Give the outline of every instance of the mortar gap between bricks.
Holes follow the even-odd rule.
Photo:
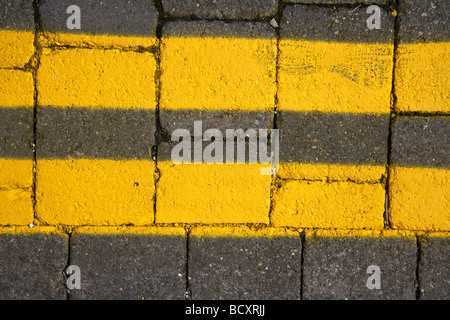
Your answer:
[[[422,295],[421,289],[422,291],[421,284],[421,274],[422,254],[422,246],[421,242],[422,240],[422,236],[417,234],[416,237],[417,252],[416,255],[416,268],[415,275],[416,293],[415,291],[416,296],[416,300],[420,300]]]
[[[389,122],[388,133],[388,137],[387,160],[386,158],[387,164],[386,180],[385,193],[385,204],[384,221],[385,229],[391,229],[390,216],[389,218],[390,202],[390,172],[392,161],[393,125],[395,118],[395,110],[397,103],[397,99],[395,87],[395,78],[397,58],[399,40],[400,24],[399,17],[397,13],[394,19],[394,40],[393,55],[392,74],[390,115]],[[393,6],[394,10],[398,12],[398,0],[394,0],[390,5]]]

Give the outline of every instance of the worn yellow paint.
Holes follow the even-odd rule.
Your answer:
[[[34,104],[34,89],[33,78],[31,72],[26,72],[18,70],[4,69],[0,69],[0,107],[15,107],[19,106],[28,107],[28,106],[32,107]]]
[[[261,175],[260,172],[263,165],[255,164],[176,164],[169,161],[157,163],[160,173],[160,179],[158,183],[156,207],[156,223],[201,223],[205,224],[222,223],[269,223],[270,196],[271,176]]]
[[[374,113],[378,114],[390,112],[390,95],[392,86],[393,44],[345,43],[317,41],[306,41],[284,39],[280,40],[280,50],[279,57],[280,65],[278,74],[279,89],[278,94],[280,110],[338,112],[365,113]]]
[[[280,183],[273,197],[273,211],[270,219],[274,226],[308,227],[317,228],[381,229],[384,225],[385,190],[381,184],[359,184],[351,182],[323,182],[297,181],[289,180]]]
[[[450,42],[444,42],[442,43],[401,44],[398,46],[395,72],[395,88],[397,99],[396,110],[410,112],[418,111],[423,112],[450,112]]]
[[[161,96],[161,107],[165,109],[233,110],[273,110],[276,88],[276,39],[252,39],[238,38],[162,37],[162,56],[161,60],[162,72],[161,81],[162,85]]]
[[[367,230],[359,229],[361,230],[351,229],[318,229],[314,230],[309,230],[305,232],[305,237],[320,237],[343,238],[349,237],[360,238],[381,238],[390,237],[415,238],[415,233],[410,231],[404,230],[381,229],[377,230]]]
[[[281,162],[279,166],[278,177],[285,179],[317,180],[322,181],[336,180],[341,181],[370,182],[380,181],[386,174],[386,166],[356,165],[321,164],[309,164],[292,162],[292,163]]]
[[[108,235],[156,235],[179,236],[185,236],[186,232],[184,228],[180,227],[130,227],[126,226],[108,227],[97,227],[88,226],[84,227],[76,227],[74,230],[74,234],[82,234],[103,235],[107,234]]]
[[[36,213],[39,220],[50,225],[120,225],[124,224],[145,225],[153,223],[154,217],[153,208],[154,186],[154,161],[134,160],[125,161],[113,160],[92,160],[88,159],[76,160],[38,160],[37,170],[37,197]]]
[[[428,168],[415,168],[395,167],[390,169],[390,187],[389,185],[390,209],[389,216],[392,227],[397,229],[439,231],[450,231],[450,170],[446,169]]]
[[[69,106],[84,107],[139,108],[151,109],[155,108],[155,82],[154,78],[156,67],[155,58],[151,53],[113,50],[75,49],[55,50],[43,49],[40,66],[38,70],[38,103],[42,106],[49,105],[63,107]]]
[[[1,30],[0,30],[0,68],[24,67],[27,64],[34,54],[35,50],[34,43],[34,33],[30,31]]]
[[[213,227],[203,226],[205,227],[196,227],[192,228],[190,232],[190,236],[203,237],[298,237],[298,239],[300,235],[300,231],[295,231],[283,228],[263,227],[264,228],[253,229],[246,226],[235,226]]]
[[[54,33],[46,31],[39,38],[42,45],[46,47],[57,46],[72,46],[80,48],[86,47],[93,48],[115,48],[119,49],[128,48],[150,48],[157,45],[158,41],[157,37],[139,37],[135,36],[103,35],[81,34],[59,33]]]

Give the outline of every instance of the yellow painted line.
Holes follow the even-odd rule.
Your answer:
[[[398,46],[396,67],[395,86],[397,99],[396,110],[412,112],[416,111],[425,112],[450,112],[450,42],[444,42],[442,43],[414,44],[401,44]]]
[[[0,227],[0,234],[35,234],[56,235],[60,235],[65,234],[59,228],[52,226],[35,226],[31,228],[28,226],[7,226],[3,227]]]
[[[93,160],[83,159],[81,160],[38,160],[37,173],[37,197],[36,213],[39,221],[51,225],[119,225],[131,223],[135,225],[147,225],[153,223],[154,172],[155,166],[153,161],[143,161]]]
[[[357,230],[335,229],[337,230],[329,229],[318,229],[314,230],[309,230],[305,232],[305,237],[320,237],[343,238],[349,237],[356,238],[381,238],[390,237],[415,238],[415,233],[410,231],[400,230],[385,229],[377,230]]]
[[[246,226],[231,227],[228,226],[224,227],[196,227],[192,228],[190,232],[190,236],[203,237],[294,237],[299,238],[299,232],[283,228],[278,228],[266,227],[258,229],[252,229]]]
[[[129,108],[135,108],[154,109],[156,104],[155,99],[155,82],[154,78],[156,67],[156,62],[153,54],[146,52],[141,53],[129,51],[111,50],[79,49],[55,50],[43,49],[37,77],[38,85],[38,103],[42,106],[48,105],[61,107],[72,106],[80,107]]]
[[[26,188],[31,187],[33,181],[33,164],[32,160],[6,159],[0,158],[0,189],[11,188]]]
[[[183,37],[163,37],[162,41],[161,66],[162,70],[161,81],[162,85],[161,96],[161,108],[174,110],[185,109],[214,110],[251,110],[262,111],[273,110],[276,88],[276,39],[215,38]]]
[[[279,227],[283,226],[316,228],[373,229],[382,229],[384,225],[385,188],[380,184],[360,184],[349,182],[333,182],[329,183],[320,181],[316,182],[302,181],[285,181],[274,191],[273,202],[273,211],[271,217],[273,225]]]
[[[393,228],[412,230],[450,231],[450,170],[446,169],[426,168],[415,168],[393,167],[390,173],[390,209],[389,216],[391,224]]]
[[[34,104],[34,89],[33,78],[31,72],[25,72],[18,70],[0,69],[0,107],[32,107]]]
[[[81,34],[56,33],[45,31],[43,35],[41,35],[39,39],[42,46],[46,47],[57,46],[66,46],[98,48],[115,48],[119,49],[128,48],[150,48],[156,46],[159,40],[155,37],[120,36],[116,35],[103,35]]]
[[[32,160],[0,159],[0,225],[27,225],[33,221],[32,187],[33,179],[33,165]]]
[[[35,50],[34,43],[34,33],[29,31],[0,30],[0,68],[24,67],[26,63],[27,64],[34,54]]]
[[[282,39],[280,43],[279,62],[279,89],[278,93],[279,103],[279,110],[335,112],[364,113],[390,113],[390,96],[392,84],[393,52],[393,44],[345,43],[318,41],[305,41]]]
[[[171,161],[157,163],[160,173],[160,179],[158,183],[156,209],[156,223],[201,223],[205,224],[222,223],[269,223],[271,176],[261,175],[261,168],[266,166],[255,164],[181,164],[175,165]]]
[[[27,225],[33,222],[33,214],[32,191],[31,187],[27,189],[20,189],[16,188],[10,189],[0,189],[0,225]]]
[[[335,180],[344,181],[349,180],[357,182],[371,182],[380,181],[386,174],[386,166],[355,165],[320,164],[308,164],[292,162],[292,163],[281,162],[279,166],[278,177],[284,179],[317,180],[322,181]]]
[[[186,232],[184,228],[180,227],[125,227],[121,226],[113,227],[96,227],[89,226],[85,227],[75,227],[74,234],[104,235],[152,235],[175,236],[185,236]]]

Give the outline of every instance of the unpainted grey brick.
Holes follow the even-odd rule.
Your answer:
[[[67,296],[63,272],[66,266],[68,257],[68,238],[66,235],[28,234],[0,234],[0,299],[5,300],[65,300]]]
[[[194,0],[186,0],[182,1],[176,0],[162,0],[162,4],[165,14],[166,14],[172,17],[193,17],[205,19],[228,19],[245,20],[258,19],[272,16],[276,14],[278,9],[279,0]]]
[[[230,237],[200,237],[194,236],[189,239],[189,274],[192,299],[243,299],[247,300],[260,299],[300,299],[301,259],[301,243],[299,238],[287,237],[246,237],[242,238]]]
[[[0,107],[0,157],[22,159],[32,159],[33,155],[32,151],[33,133],[33,109],[28,107],[13,107],[15,108],[7,107]]]
[[[70,299],[83,300],[139,300],[143,299],[160,300],[177,300],[184,299],[185,289],[185,266],[186,246],[184,237],[180,236],[152,235],[138,235],[126,234],[122,235],[106,234],[99,235],[79,234],[75,233],[71,241],[71,264],[79,266],[81,274],[81,289],[74,289],[70,291]]]
[[[98,35],[104,34],[115,35],[119,35],[156,36],[156,29],[158,21],[158,12],[152,0],[135,0],[131,1],[113,0],[104,1],[92,0],[79,0],[75,2],[71,0],[42,0],[40,7],[41,20],[44,31],[56,32],[83,33]],[[81,30],[74,29],[70,31],[67,27],[67,19],[72,15],[67,13],[67,8],[72,5],[76,5],[80,8],[81,14]]]
[[[429,300],[450,300],[450,237],[423,237],[420,242],[421,250],[420,265],[419,269],[420,275],[420,299]]]
[[[416,239],[414,237],[408,238],[392,237],[382,238],[338,237],[307,236],[304,246],[303,287],[303,298],[310,300],[343,300],[378,299],[382,300],[389,299],[415,299],[415,279],[417,255]],[[372,275],[367,273],[367,268],[372,265],[379,266],[381,273],[381,289],[370,289],[366,286],[368,278]]]
[[[34,30],[35,27],[33,1],[31,0],[2,0],[0,4],[0,29],[23,30]]]

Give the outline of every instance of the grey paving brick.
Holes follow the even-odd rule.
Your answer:
[[[35,26],[34,21],[34,15],[33,0],[3,0],[0,4],[0,29],[23,30],[34,30]]]
[[[202,237],[192,236],[189,241],[189,274],[192,299],[273,299],[300,299],[300,262],[301,244],[299,238],[283,237],[268,238],[264,237],[239,238],[231,237]]]
[[[393,124],[392,163],[397,165],[450,168],[450,117],[400,117]]]
[[[381,29],[369,29],[367,26],[367,20],[371,15],[366,12],[368,6],[362,6],[353,8],[343,7],[325,7],[310,5],[300,5],[288,5],[283,11],[282,18],[280,22],[280,34],[281,38],[305,40],[348,42],[390,43],[393,43],[394,35],[394,22],[395,18],[390,11],[382,7],[381,10]]]
[[[58,32],[85,33],[98,35],[102,34],[123,35],[156,36],[156,29],[158,18],[158,12],[152,0],[136,0],[132,1],[114,0],[103,1],[93,0],[79,0],[75,2],[71,0],[42,0],[40,7],[41,18],[44,31]],[[81,29],[68,30],[66,22],[69,16],[66,11],[70,5],[77,5],[81,11]]]
[[[399,34],[399,39],[400,43],[415,43],[438,42],[445,42],[450,40],[450,30],[449,26],[450,4],[449,0],[399,0],[399,21],[400,25]]]
[[[202,121],[202,125],[205,130],[212,128],[218,129],[225,134],[226,129],[237,129],[241,128],[245,131],[249,129],[270,129],[273,125],[274,111],[250,111],[214,110],[177,110],[163,109],[161,111],[160,118],[161,126],[170,133],[177,129],[186,129],[193,134],[194,121]]]
[[[391,0],[284,0],[285,3],[293,3],[314,4],[339,4],[337,5],[346,4],[366,4],[368,5],[373,4],[380,5],[384,5],[388,4]]]
[[[109,300],[122,299],[129,300],[154,299],[184,299],[185,287],[185,252],[186,246],[184,237],[180,236],[150,235],[112,235],[104,234],[100,235],[74,234],[71,243],[71,264],[79,266],[81,274],[81,289],[75,289],[70,291],[69,299],[98,300]]]
[[[420,273],[420,286],[421,290],[420,295],[420,299],[429,300],[450,300],[450,237],[423,237],[420,242],[421,248],[421,254],[419,271]]]
[[[308,112],[298,112],[282,111],[277,118],[277,126],[280,131],[280,161],[285,162],[319,163],[338,164],[360,164],[383,165],[387,163],[387,157],[389,126],[389,115],[355,114]]]
[[[76,158],[132,159],[151,159],[151,149],[154,143],[155,126],[155,114],[154,110],[136,109],[101,109],[70,107],[65,108],[51,107],[42,107],[38,109],[37,136],[37,154],[39,158],[55,158],[59,159]]]
[[[28,234],[0,234],[0,299],[5,300],[36,300],[41,299],[62,300],[66,299],[67,295],[64,282],[63,272],[66,266],[68,257],[68,240],[66,235]]]
[[[165,14],[174,17],[191,17],[207,19],[230,19],[243,20],[258,19],[272,16],[277,13],[279,0],[194,0],[187,0],[183,1],[173,0],[162,0],[162,4]]]
[[[304,247],[303,282],[303,297],[308,300],[335,299],[339,300],[352,299],[415,299],[415,278],[417,255],[416,238],[407,238],[387,237],[381,238],[335,237],[307,236]],[[366,273],[367,268],[372,265],[379,266],[381,273],[381,289],[369,289],[366,285],[370,274]]]
[[[8,108],[0,107],[0,157],[7,158],[16,158],[31,159],[33,156],[32,152],[33,132],[33,109],[28,107],[13,107],[15,108],[7,107]]]

